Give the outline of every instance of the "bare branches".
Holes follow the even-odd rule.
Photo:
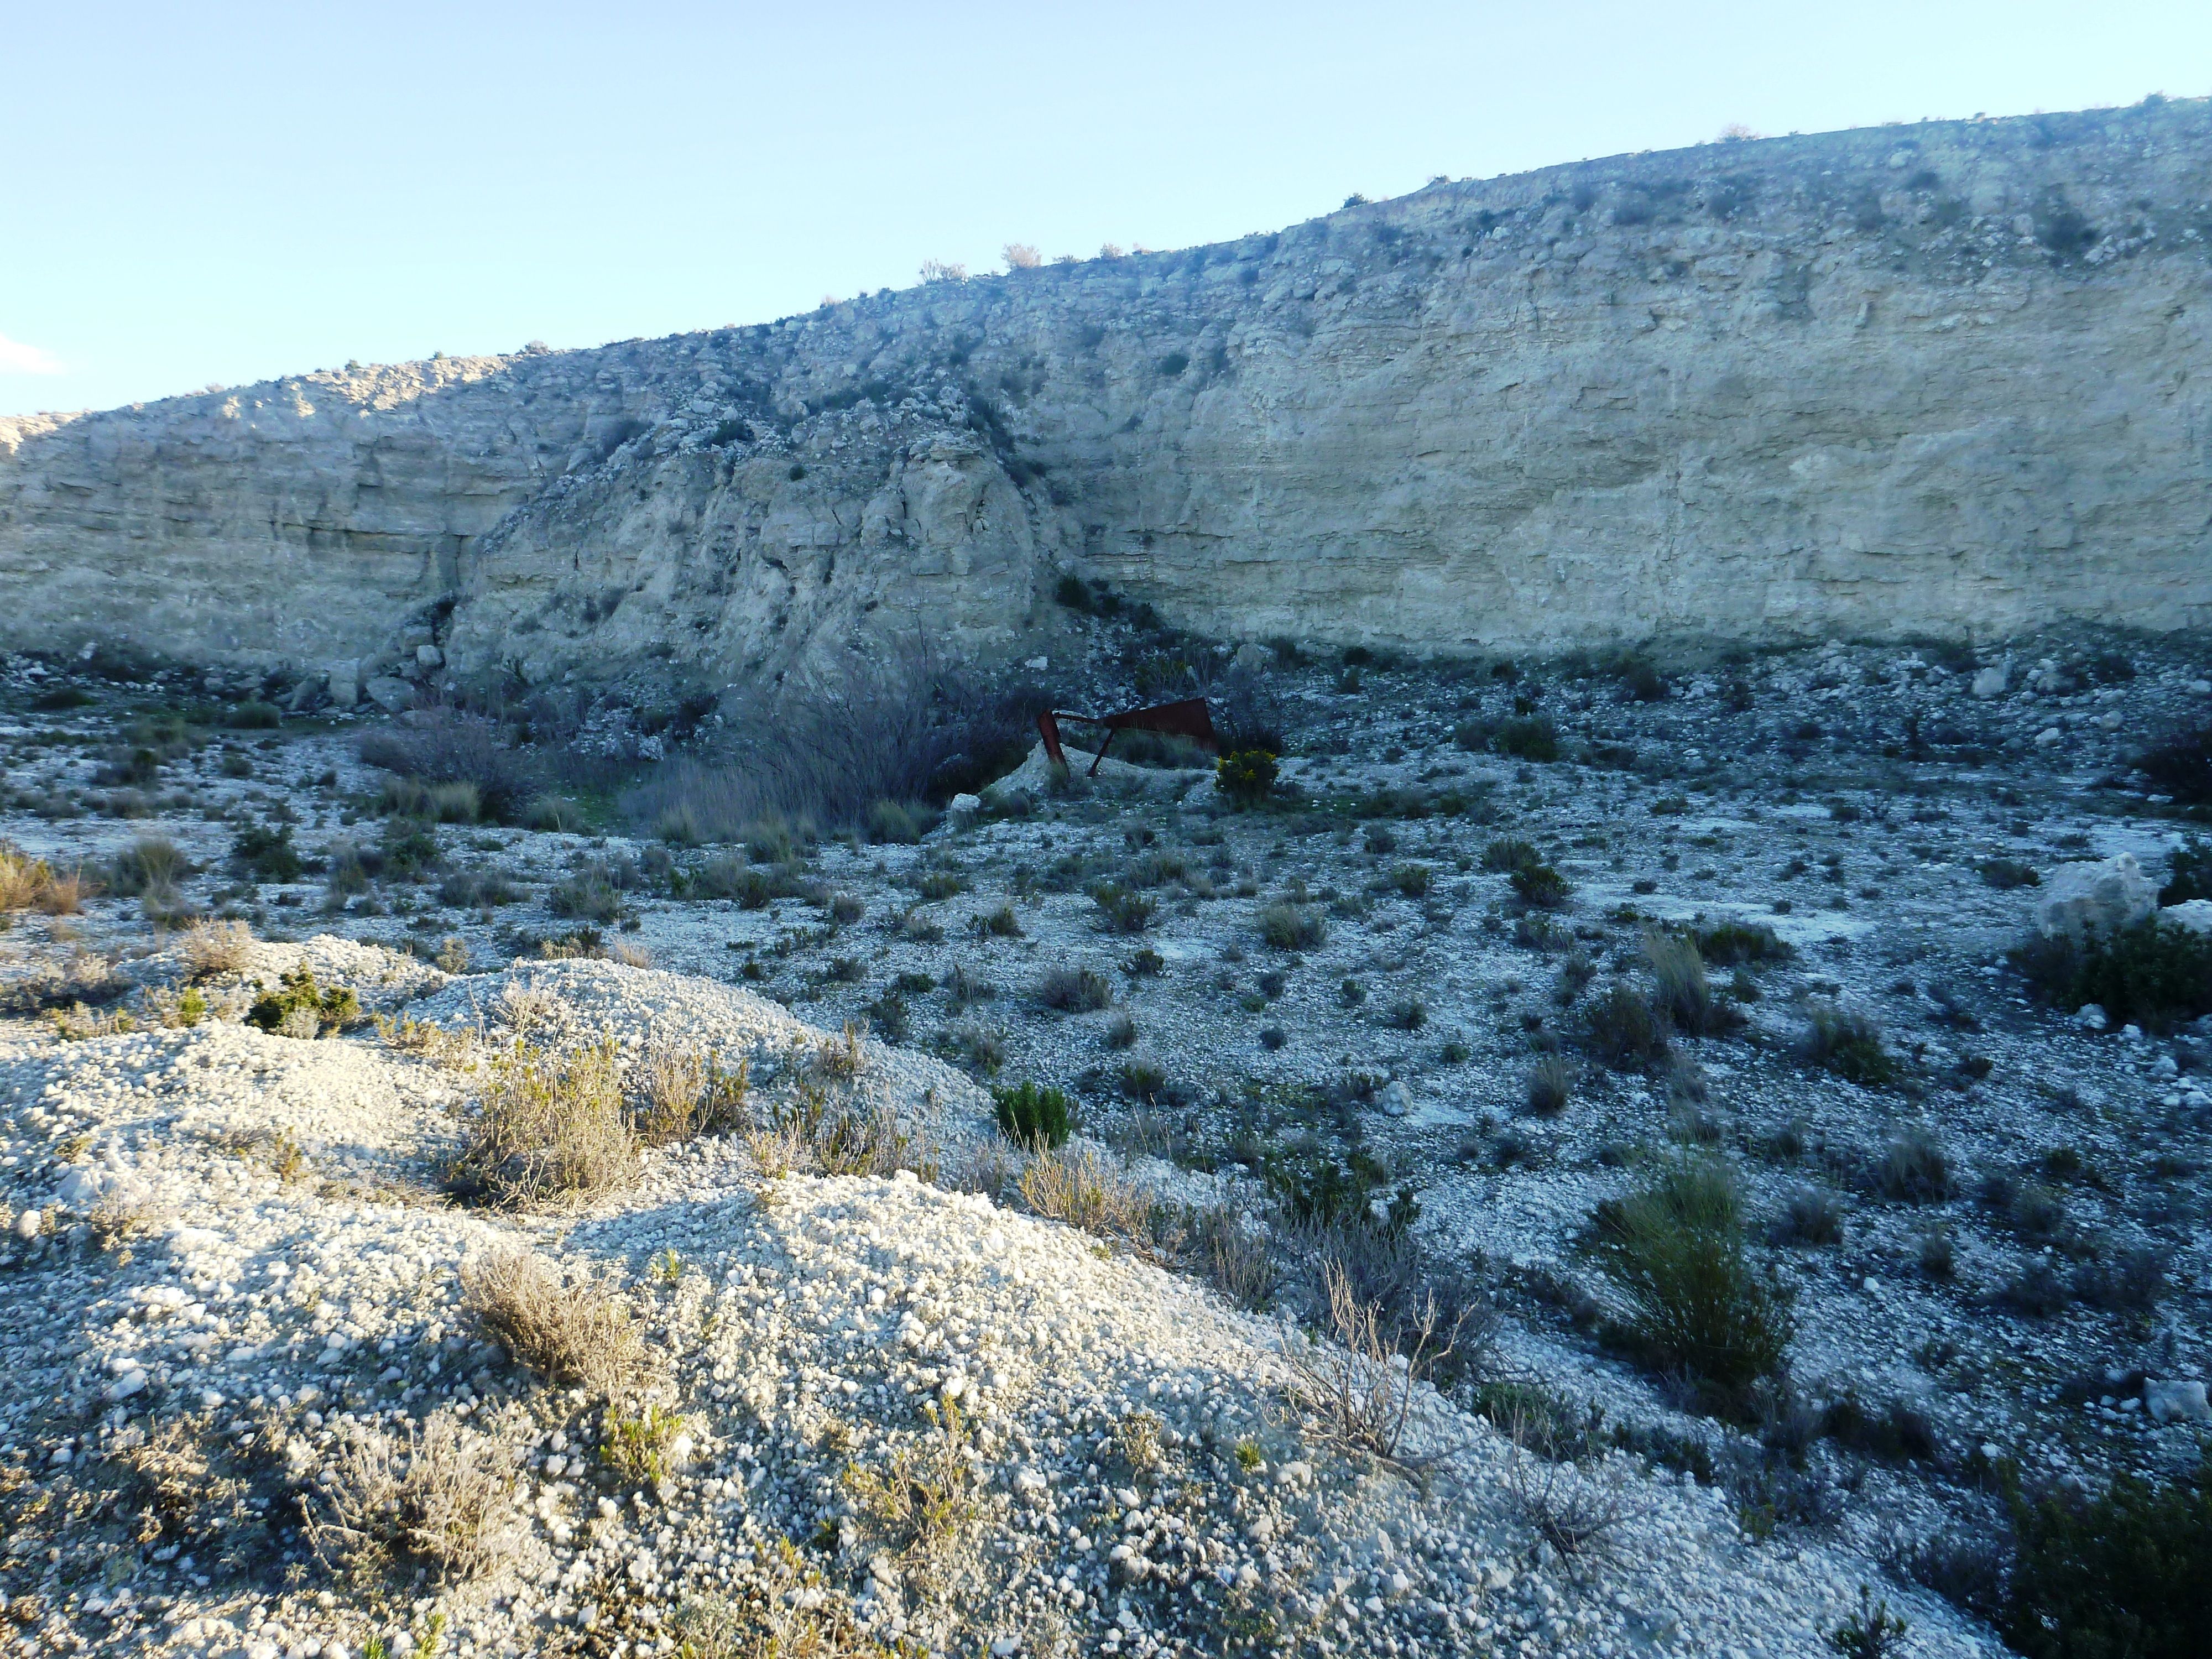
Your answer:
[[[1346,1451],[1359,1452],[1410,1475],[1436,1463],[1437,1454],[1414,1454],[1405,1446],[1416,1396],[1426,1376],[1454,1353],[1467,1314],[1463,1312],[1444,1328],[1432,1295],[1393,1340],[1381,1304],[1360,1300],[1343,1267],[1333,1261],[1323,1267],[1332,1343],[1286,1327],[1282,1351],[1292,1370],[1292,1395],[1314,1417],[1320,1438]]]

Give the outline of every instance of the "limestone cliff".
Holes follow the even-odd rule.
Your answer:
[[[183,656],[429,672],[511,665],[531,678],[642,669],[719,684],[910,631],[957,652],[1003,652],[1054,626],[1050,586],[1064,570],[1097,577],[1208,633],[1449,648],[1539,649],[1656,635],[2000,635],[2070,618],[2166,630],[2212,620],[2212,104],[2197,100],[2022,120],[1936,124],[1710,146],[1431,187],[1243,241],[885,292],[779,323],[601,348],[325,373],[93,415],[0,421],[0,643],[52,649],[106,638]]]

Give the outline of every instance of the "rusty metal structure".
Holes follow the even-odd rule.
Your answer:
[[[1087,775],[1095,776],[1116,733],[1127,730],[1143,730],[1185,738],[1218,755],[1220,746],[1205,698],[1196,697],[1100,716],[1050,709],[1039,713],[1036,723],[1048,756],[1057,766],[1067,765],[1060,742],[1060,722],[1066,720],[1106,728]]]

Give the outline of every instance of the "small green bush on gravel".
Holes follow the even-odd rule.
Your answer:
[[[1066,1143],[1073,1127],[1073,1107],[1069,1097],[1061,1090],[1026,1080],[1017,1085],[993,1089],[997,1124],[1006,1138],[1026,1148],[1056,1149]]]
[[[1233,806],[1242,811],[1263,804],[1273,792],[1279,770],[1276,757],[1264,750],[1245,750],[1223,755],[1216,767],[1216,790]]]
[[[1595,1213],[1593,1246],[1626,1305],[1626,1316],[1613,1335],[1656,1371],[1684,1376],[1693,1384],[1707,1408],[1734,1418],[1747,1413],[1756,1384],[1784,1372],[1794,1327],[1790,1290],[1754,1270],[1746,1255],[1741,1206],[1735,1178],[1725,1164],[1711,1158],[1686,1158],[1666,1164],[1630,1195],[1601,1203]]]
[[[288,1036],[312,1037],[361,1020],[362,1012],[356,993],[349,987],[319,988],[311,969],[304,963],[283,975],[278,990],[260,995],[250,1006],[246,1020],[266,1032]]]
[[[2001,1627],[2008,1640],[2029,1659],[2200,1659],[2205,1651],[2205,1589],[2212,1584],[2212,1458],[2192,1480],[2155,1487],[2124,1474],[2104,1494],[2087,1503],[2057,1493],[2013,1501],[2018,1553]]]
[[[2076,942],[2068,938],[2035,939],[2013,952],[2013,960],[2043,1000],[2064,1011],[2093,1002],[2103,1007],[2113,1023],[2135,1023],[2154,1031],[2164,1032],[2212,1011],[2212,938],[2151,917],[2106,937]]]
[[[1870,1087],[1881,1087],[1897,1079],[1899,1065],[1883,1046],[1879,1028],[1864,1015],[1823,1003],[1812,1006],[1798,1042],[1799,1055],[1807,1064],[1821,1067],[1850,1082]]]

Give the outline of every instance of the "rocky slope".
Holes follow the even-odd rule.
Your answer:
[[[331,672],[341,693],[374,674],[518,668],[532,680],[641,667],[672,681],[720,684],[908,630],[957,652],[1030,650],[1056,625],[1043,596],[1066,569],[1096,577],[1216,635],[1529,649],[1658,635],[2000,635],[2069,618],[2160,629],[2203,624],[2212,611],[2203,379],[2212,106],[2198,101],[2014,120],[1923,125],[1628,156],[1425,190],[1239,241],[886,291],[777,323],[599,348],[325,372],[91,416],[0,420],[0,565],[12,597],[0,643],[46,650],[121,641],[158,653]]]

